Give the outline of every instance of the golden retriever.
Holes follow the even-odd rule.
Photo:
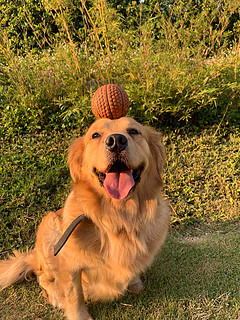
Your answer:
[[[69,149],[68,162],[73,182],[73,186],[63,208],[56,212],[50,212],[43,219],[38,229],[35,249],[26,253],[15,252],[14,256],[8,260],[0,262],[0,285],[2,289],[14,283],[29,277],[32,272],[36,275],[44,294],[50,303],[64,309],[68,320],[87,320],[92,319],[87,310],[84,300],[106,300],[113,299],[121,295],[127,290],[138,293],[144,288],[139,276],[152,262],[156,253],[165,240],[169,222],[169,213],[168,206],[161,195],[162,181],[161,176],[164,164],[164,148],[161,143],[161,134],[152,129],[143,126],[131,118],[124,117],[116,120],[100,119],[93,123],[85,135],[75,140]],[[60,249],[58,254],[54,255],[54,247],[64,232],[75,219],[84,214],[82,222],[78,224]]]

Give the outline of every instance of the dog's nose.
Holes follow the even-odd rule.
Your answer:
[[[111,134],[106,138],[105,143],[107,149],[112,152],[118,151],[119,152],[125,150],[128,144],[128,140],[127,140],[126,136],[125,136],[121,134]]]

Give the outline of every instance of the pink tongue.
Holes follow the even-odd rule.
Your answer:
[[[127,170],[119,171],[115,170],[117,171],[107,173],[104,182],[104,186],[108,192],[110,196],[116,199],[124,199],[129,193],[131,189],[135,184],[132,174],[130,170],[126,169]]]

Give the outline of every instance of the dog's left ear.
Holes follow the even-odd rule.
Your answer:
[[[83,156],[84,148],[84,138],[82,137],[75,139],[69,149],[68,158],[68,164],[70,169],[70,173],[72,178],[74,182],[77,182],[81,177],[81,169]]]
[[[162,143],[162,134],[153,129],[149,127],[147,128],[148,132],[148,142],[155,166],[157,171],[158,176],[161,177],[161,176],[165,162],[165,148]]]

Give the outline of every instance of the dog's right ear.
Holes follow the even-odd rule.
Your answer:
[[[77,182],[81,177],[81,172],[84,148],[84,138],[82,137],[75,139],[69,149],[68,158],[68,164],[70,169],[70,173],[72,178],[74,182]]]

